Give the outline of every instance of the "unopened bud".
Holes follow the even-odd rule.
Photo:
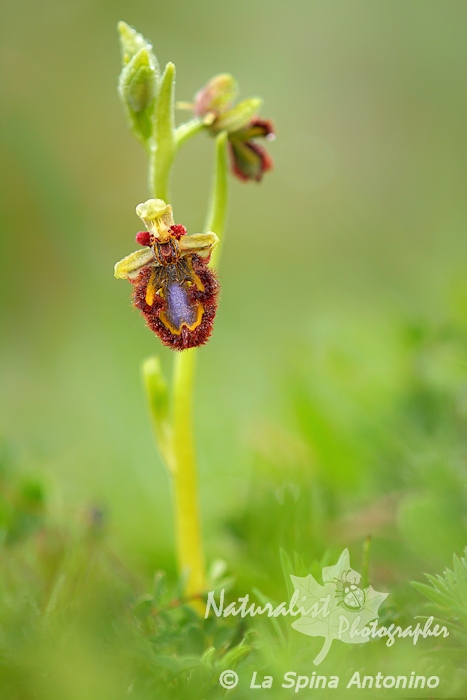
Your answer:
[[[238,93],[238,84],[232,75],[228,74],[219,74],[213,78],[202,88],[195,94],[194,112],[197,116],[202,117],[210,113],[217,115],[226,110],[234,103]]]
[[[141,48],[122,69],[119,80],[119,94],[126,108],[131,127],[137,137],[144,142],[152,135],[153,125],[153,115],[158,85],[158,71],[147,48]]]
[[[145,39],[143,35],[138,32],[133,28],[121,20],[118,24],[118,30],[122,55],[122,62],[124,66],[129,63],[132,58],[143,48],[147,50],[151,57],[152,62],[156,68],[158,76],[160,73],[159,66],[156,57],[153,52],[151,43]]]

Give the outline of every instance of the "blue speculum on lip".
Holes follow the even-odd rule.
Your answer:
[[[215,273],[208,268],[211,251],[218,242],[217,234],[210,232],[185,238],[186,232],[185,226],[173,224],[172,208],[160,200],[150,200],[138,206],[137,212],[150,230],[137,233],[136,241],[148,249],[131,254],[115,265],[115,277],[129,279],[133,286],[133,302],[143,315],[149,328],[171,349],[179,351],[197,347],[204,344],[210,338],[216,313],[219,285]],[[163,210],[163,217],[154,214]]]
[[[207,261],[194,253],[178,258],[172,263],[172,255],[168,255],[161,245],[159,264],[149,264],[143,268],[140,274],[134,281],[134,292],[133,297],[135,306],[141,310],[146,319],[148,326],[160,337],[164,344],[176,350],[184,350],[204,344],[210,336],[217,307],[218,282],[215,275],[207,266]]]
[[[193,326],[197,319],[197,308],[198,304],[192,302],[188,297],[187,288],[183,285],[177,282],[171,282],[167,285],[165,314],[167,319],[172,327],[178,330],[185,324],[189,327]]]

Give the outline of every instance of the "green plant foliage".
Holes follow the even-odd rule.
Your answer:
[[[448,624],[463,645],[467,647],[467,547],[463,556],[459,557],[456,553],[453,557],[453,568],[444,570],[443,574],[432,575],[426,574],[429,584],[415,582],[411,583],[416,589],[434,603],[441,619]]]
[[[302,690],[298,698],[408,697],[391,690],[347,691],[342,685],[352,672],[440,675],[440,687],[412,692],[412,697],[467,697],[466,651],[467,439],[467,200],[465,193],[467,103],[464,89],[467,3],[417,2],[281,3],[259,2],[87,3],[3,3],[0,149],[4,172],[0,226],[0,700],[205,700],[296,697],[279,686],[283,672],[338,674],[343,680],[338,690]],[[155,449],[151,427],[159,430],[159,445],[171,441],[173,358],[129,308],[130,284],[112,280],[112,264],[131,250],[140,224],[133,207],[148,198],[144,166],[150,155],[152,187],[174,161],[172,184],[175,220],[193,231],[224,229],[228,198],[230,224],[222,248],[220,309],[212,339],[198,354],[193,407],[206,569],[220,568],[194,600],[184,596],[176,555],[172,483]],[[247,594],[253,603],[278,605],[293,595],[291,577],[319,577],[346,549],[365,586],[388,594],[378,610],[380,624],[407,626],[432,617],[449,630],[448,638],[400,639],[388,648],[383,638],[364,644],[333,644],[320,666],[313,667],[324,640],[294,630],[291,618],[202,616],[207,591],[224,589],[227,604]],[[213,119],[193,112],[194,91],[219,71],[232,71],[239,82],[238,101],[260,92],[280,138],[269,147],[275,166],[259,186],[230,179],[232,133],[213,134]],[[164,71],[164,84],[167,150],[153,150],[155,109]],[[224,75],[216,78],[213,110],[235,109],[236,83]],[[121,65],[114,28],[123,11],[144,34],[121,25]],[[250,690],[253,671],[275,678],[271,690]],[[228,668],[241,678],[236,690],[222,690],[217,679]],[[125,67],[124,108],[130,134],[122,117],[115,75]],[[173,120],[173,82],[169,59],[178,65]],[[217,198],[206,218],[210,179]],[[162,71],[146,38],[153,38]],[[179,435],[186,431],[185,417],[179,416]],[[239,119],[251,118],[251,102]],[[129,136],[135,130],[143,149]]]

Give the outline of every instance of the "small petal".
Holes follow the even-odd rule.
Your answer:
[[[238,85],[235,79],[229,74],[219,74],[213,78],[202,88],[195,94],[194,113],[200,117],[212,112],[216,115],[228,109],[234,102],[238,93]]]

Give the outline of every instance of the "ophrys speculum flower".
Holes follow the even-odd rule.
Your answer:
[[[208,266],[211,253],[218,242],[217,234],[210,232],[187,236],[184,226],[174,224],[172,207],[159,199],[150,199],[135,209],[149,230],[137,234],[136,241],[146,248],[134,252],[115,265],[115,277],[128,279],[133,285],[133,304],[142,312],[150,329],[156,333],[165,345],[176,350],[183,350],[204,344],[210,337],[217,308],[218,282],[214,273]]]

